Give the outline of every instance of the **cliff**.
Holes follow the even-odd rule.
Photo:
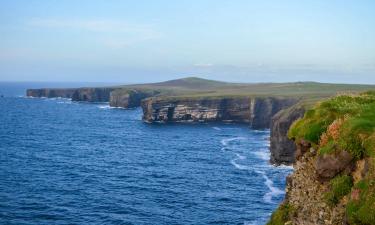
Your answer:
[[[26,95],[30,97],[36,97],[41,98],[39,97],[54,98],[58,97],[67,98],[72,98],[73,93],[77,90],[73,88],[63,89],[57,89],[59,88],[54,89],[48,88],[44,88],[46,89],[29,89],[26,91]]]
[[[295,141],[297,147],[295,156],[297,161],[293,164],[294,172],[287,179],[287,183],[285,200],[273,214],[268,224],[273,225],[285,224],[308,225],[313,224],[320,225],[327,224],[342,225],[346,224],[353,225],[368,225],[375,224],[375,92],[368,92],[359,95],[339,96],[320,103],[305,113],[302,119],[295,121],[288,132],[289,137]]]
[[[110,98],[110,93],[115,89],[113,88],[77,88],[72,95],[72,101],[78,101],[97,102],[109,102]]]
[[[257,97],[217,97],[215,98],[150,98],[146,99],[142,102],[143,116],[143,120],[147,122],[218,122],[216,121],[243,123],[248,123],[253,129],[262,129],[270,127],[271,117],[276,114],[279,110],[286,108],[296,103],[298,100],[294,98],[283,98],[269,97],[265,98]]]
[[[129,108],[139,107],[141,105],[141,101],[146,98],[154,96],[160,94],[160,91],[154,90],[131,89],[116,89],[110,93],[110,106],[114,107]]]
[[[294,142],[288,138],[287,134],[289,129],[293,122],[302,117],[303,117],[305,111],[305,107],[299,104],[296,104],[288,108],[280,111],[272,117],[271,122],[270,148],[271,155],[270,160],[271,164],[292,164],[295,160],[295,156],[296,146]]]
[[[29,97],[39,97],[54,98],[59,97],[66,98],[70,98],[74,101],[100,102],[108,102],[110,98],[110,93],[115,89],[113,88],[54,88],[56,89],[50,88],[44,88],[40,89],[28,89],[25,94]]]

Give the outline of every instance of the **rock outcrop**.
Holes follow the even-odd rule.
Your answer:
[[[77,101],[96,102],[109,102],[110,98],[110,93],[115,89],[113,88],[79,88],[75,90],[75,91],[72,95],[72,101]]]
[[[59,97],[64,98],[72,98],[73,93],[77,90],[73,88],[65,89],[58,89],[60,88],[53,89],[49,88],[45,88],[43,89],[29,89],[26,91],[26,95],[29,97],[35,97],[39,98],[43,97],[50,98],[55,98]]]
[[[56,89],[48,88],[43,88],[41,89],[28,89],[25,94],[29,97],[39,97],[54,98],[58,97],[67,98],[71,98],[73,102],[74,101],[99,102],[109,102],[110,97],[110,93],[115,89],[113,88],[66,88],[68,89],[61,88],[54,88]]]
[[[345,210],[344,203],[348,199],[344,199],[335,206],[333,207],[327,204],[325,197],[325,193],[329,190],[329,182],[321,183],[318,178],[315,168],[315,162],[314,151],[309,151],[304,155],[295,163],[293,174],[288,177],[287,181],[286,194],[284,204],[287,204],[293,208],[292,216],[290,224],[301,225],[325,225],[330,224],[341,225],[345,225]]]
[[[131,108],[138,107],[141,105],[141,101],[146,98],[159,94],[159,92],[155,90],[148,90],[128,89],[116,89],[110,93],[110,106],[112,107]]]
[[[143,114],[143,120],[147,122],[207,122],[220,121],[227,122],[248,123],[254,129],[264,129],[270,127],[272,116],[276,114],[279,110],[284,109],[296,103],[297,99],[288,98],[290,99],[270,97],[266,98],[254,97],[224,97],[222,98],[179,98],[175,99],[169,98],[148,98],[142,102]]]
[[[288,132],[289,128],[292,124],[296,120],[303,117],[305,110],[303,106],[295,105],[288,108],[280,111],[272,117],[271,124],[271,131],[270,146],[271,156],[270,161],[274,164],[290,164],[294,162],[295,158],[296,146],[294,142],[288,138]]]
[[[338,174],[339,173],[346,169],[350,169],[350,171],[352,166],[351,166],[353,158],[351,154],[349,152],[345,151],[340,151],[338,152],[333,154],[329,154],[319,155],[316,160],[315,165],[315,169],[318,175],[321,180],[327,180],[332,178]]]

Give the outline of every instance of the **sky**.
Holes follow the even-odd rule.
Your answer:
[[[61,81],[139,83],[160,81],[192,76],[218,80],[241,82],[273,82],[312,81],[338,83],[354,83],[375,84],[375,1],[371,0],[221,0],[104,0],[0,0],[0,81]]]

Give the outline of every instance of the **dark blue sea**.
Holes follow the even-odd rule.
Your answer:
[[[146,124],[141,121],[141,108],[127,110],[110,108],[107,104],[74,103],[67,99],[42,99],[22,97],[28,84],[4,83],[0,83],[0,94],[4,95],[0,101],[0,224],[170,224],[265,224],[271,213],[284,198],[285,177],[291,172],[291,167],[275,167],[269,164],[269,130],[251,130],[246,125],[228,124]],[[33,87],[38,87],[46,84],[29,84]]]

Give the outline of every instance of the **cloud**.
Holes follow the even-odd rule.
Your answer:
[[[210,67],[215,66],[211,63],[198,63],[193,65],[196,67]]]
[[[36,18],[29,20],[26,24],[31,27],[47,29],[58,29],[73,30],[71,31],[77,30],[97,34],[92,38],[98,38],[102,44],[108,47],[115,48],[122,48],[137,43],[149,40],[161,38],[162,36],[161,32],[157,31],[154,27],[150,25],[131,23],[125,21],[119,20],[92,20],[74,19],[76,20],[68,19],[45,19]]]

